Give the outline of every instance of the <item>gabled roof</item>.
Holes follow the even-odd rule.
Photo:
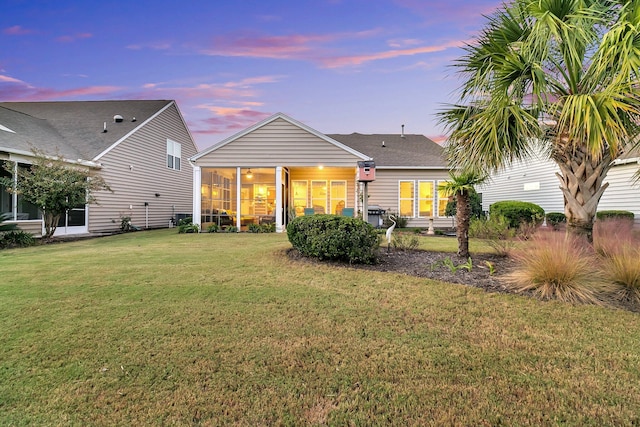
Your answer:
[[[353,133],[351,134],[332,134],[326,135],[370,157],[375,161],[376,168],[436,168],[448,169],[443,153],[443,147],[423,135],[411,134],[367,134]]]
[[[300,128],[313,135],[362,159],[363,160],[368,160],[371,158],[365,154],[330,137],[290,117],[283,113],[276,113],[269,117],[220,142],[197,154],[189,160],[195,161],[204,156],[240,138],[279,119],[286,121],[295,126]]]
[[[120,100],[116,101],[73,101],[39,102],[0,102],[0,123],[16,133],[0,131],[0,150],[5,149],[12,151],[30,152],[33,147],[38,148],[49,154],[59,154],[68,159],[94,160],[107,150],[174,102],[170,100]],[[115,115],[122,116],[123,122],[115,123]],[[103,132],[105,121],[107,132]]]

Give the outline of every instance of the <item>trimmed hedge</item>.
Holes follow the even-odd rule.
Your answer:
[[[508,221],[511,228],[517,228],[524,223],[535,225],[541,224],[544,218],[545,211],[540,206],[533,203],[520,201],[500,201],[492,204],[489,211],[491,215],[498,215],[503,217]]]
[[[306,256],[322,259],[347,261],[351,263],[359,263],[370,264],[376,262],[376,254],[380,244],[380,237],[372,225],[360,219],[327,214],[296,217],[287,227],[287,235],[290,242],[300,253]]]
[[[557,228],[560,224],[565,223],[566,223],[566,216],[564,213],[558,212],[550,212],[546,214],[547,224],[552,226],[553,228]]]
[[[634,213],[630,211],[618,210],[605,210],[596,212],[596,216],[598,220],[617,219],[630,219],[632,222],[634,219]]]

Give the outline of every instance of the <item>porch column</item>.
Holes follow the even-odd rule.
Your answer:
[[[281,166],[277,166],[275,171],[275,175],[276,179],[275,183],[276,187],[276,213],[275,218],[276,228],[276,232],[280,233],[284,231],[283,216],[283,202],[282,179],[283,169]]]
[[[236,207],[237,205],[236,214],[236,223],[237,231],[240,232],[241,228],[241,190],[242,184],[241,167],[237,167],[236,174],[237,178],[236,195]]]
[[[201,185],[202,179],[200,166],[196,166],[192,164],[193,170],[193,206],[192,219],[193,223],[201,227]]]

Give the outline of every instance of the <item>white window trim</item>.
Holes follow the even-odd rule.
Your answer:
[[[436,187],[435,191],[437,202],[436,200],[435,213],[438,219],[439,218],[447,218],[446,215],[442,216],[440,214],[440,209],[439,211],[440,204],[441,198],[440,200],[440,195],[439,188],[441,183],[446,183],[450,181],[446,180],[438,180],[436,184]],[[442,199],[448,201],[448,197],[444,198]],[[446,203],[445,205],[445,210],[446,208]]]
[[[407,198],[400,198],[401,190],[401,183],[405,182],[409,182],[413,184],[412,199],[411,197],[412,203],[412,216],[405,216],[408,218],[416,218],[417,209],[416,208],[416,199],[417,201],[416,194],[417,188],[415,180],[399,180],[398,183],[398,215],[403,216],[401,212],[401,200],[410,200]]]
[[[182,163],[181,160],[181,144],[177,142],[167,138],[167,152],[165,160],[165,163],[168,169],[179,171],[181,170]],[[172,167],[168,165],[169,156],[171,156],[173,160],[172,163]],[[178,167],[176,167],[176,159],[178,159]]]
[[[437,186],[435,180],[419,180],[415,189],[416,198],[417,210],[416,210],[418,218],[431,218],[436,216],[436,209],[437,203],[436,205]],[[433,187],[433,194],[431,198],[424,198],[424,199],[420,197],[420,183],[431,183]],[[420,216],[420,202],[423,200],[431,200],[432,204],[432,216]]]

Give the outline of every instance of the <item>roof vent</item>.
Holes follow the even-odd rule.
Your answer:
[[[113,118],[113,119],[115,123],[119,123],[123,122],[124,119],[123,116],[119,115],[115,115]]]
[[[404,131],[404,126],[406,125],[402,124],[401,127],[401,138],[405,138]]]
[[[133,117],[131,121],[134,122],[138,121],[137,120],[136,117]]]
[[[107,122],[104,122],[104,123],[103,131],[101,132],[106,133],[107,131]]]

